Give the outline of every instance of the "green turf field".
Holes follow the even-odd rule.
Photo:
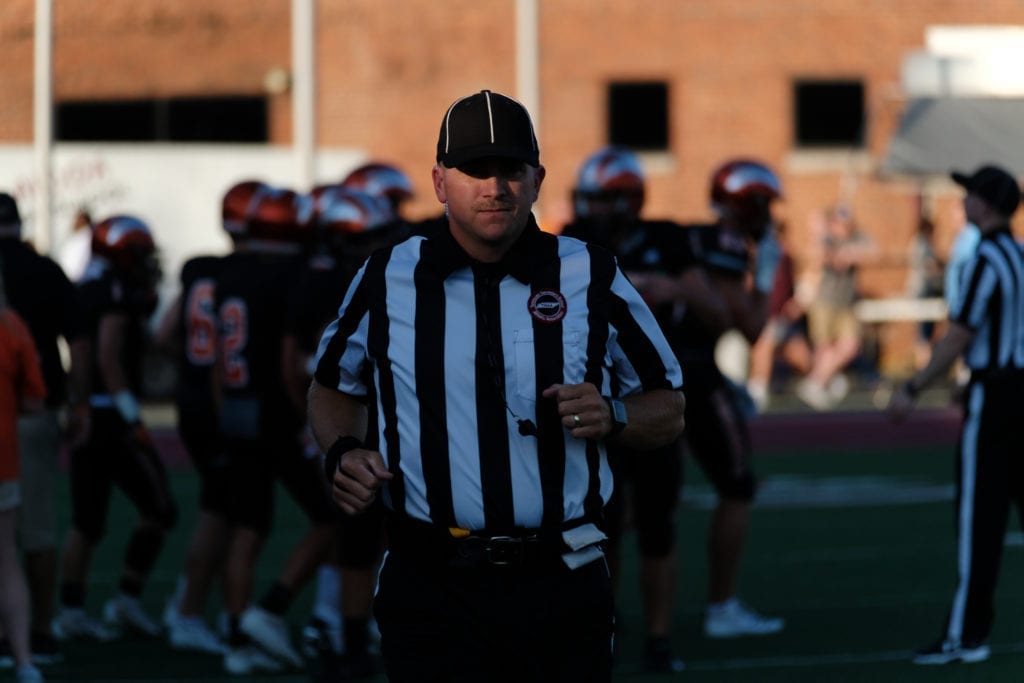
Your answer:
[[[764,493],[754,518],[742,582],[742,595],[761,611],[786,617],[788,627],[778,636],[715,642],[702,636],[700,616],[705,584],[704,535],[711,497],[696,469],[688,464],[686,492],[679,517],[680,589],[676,602],[677,621],[673,639],[688,668],[678,679],[697,682],[854,681],[871,682],[1024,681],[1024,547],[1017,522],[1013,522],[1003,565],[996,626],[991,639],[993,657],[986,663],[922,668],[908,663],[910,651],[937,637],[954,586],[951,448],[855,451],[823,448],[792,454],[768,454],[758,458]],[[67,662],[46,670],[50,681],[227,681],[218,658],[172,652],[160,641],[129,640],[110,644],[72,644],[65,647]],[[627,542],[621,596],[622,625],[616,681],[662,681],[671,678],[639,674],[642,629],[632,545]],[[173,586],[196,501],[195,479],[187,472],[176,472],[172,479],[184,516],[147,589],[146,604],[155,615]],[[123,498],[117,498],[111,517],[111,532],[96,556],[88,605],[96,611],[115,586],[120,557],[134,513]],[[286,540],[304,523],[294,507],[281,495],[275,537],[261,561],[258,593],[267,585],[286,550]],[[245,678],[249,681],[305,681],[306,674],[295,672],[287,675]],[[293,609],[296,632],[311,598],[308,590]]]

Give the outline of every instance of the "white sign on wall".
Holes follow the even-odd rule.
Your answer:
[[[261,145],[217,145],[61,144],[54,148],[51,188],[53,202],[51,248],[55,253],[70,232],[72,218],[78,207],[86,207],[97,221],[114,214],[129,213],[145,221],[155,234],[165,275],[161,303],[175,294],[178,275],[185,260],[198,254],[225,254],[231,244],[221,228],[220,210],[223,193],[237,181],[253,179],[288,188],[297,166],[292,148]],[[23,237],[32,240],[36,197],[32,146],[26,145],[0,145],[0,189],[16,197],[23,219]],[[316,160],[318,182],[337,182],[366,158],[364,153],[353,150],[320,150]]]

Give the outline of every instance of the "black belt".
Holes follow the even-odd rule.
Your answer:
[[[979,382],[984,381],[992,381],[996,382],[1003,381],[1020,381],[1024,374],[1024,368],[1010,367],[1002,367],[1000,368],[985,368],[971,369],[971,381]]]
[[[389,551],[395,555],[428,567],[459,569],[507,568],[532,569],[565,566],[560,557],[567,549],[561,539],[560,531],[551,532],[545,529],[515,529],[499,534],[459,529],[447,529],[417,520],[392,517],[388,525]]]

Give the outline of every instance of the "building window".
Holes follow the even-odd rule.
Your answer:
[[[641,151],[666,151],[669,145],[668,120],[668,85],[663,82],[611,83],[608,90],[608,139],[610,144],[622,146]]]
[[[55,115],[55,138],[62,141],[152,142],[157,141],[229,143],[259,143],[268,141],[268,123],[267,100],[262,97],[189,97],[161,99],[105,101],[70,101],[57,103]]]
[[[831,81],[797,81],[794,88],[795,134],[797,147],[811,148],[836,147],[863,147],[865,139],[865,111],[863,82],[855,80],[835,80]]]

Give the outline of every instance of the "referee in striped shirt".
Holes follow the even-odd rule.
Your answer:
[[[935,643],[915,654],[915,664],[940,664],[983,661],[991,655],[987,640],[994,621],[994,595],[1011,503],[1015,502],[1024,522],[1024,455],[1020,443],[1021,426],[1024,422],[1024,403],[1019,399],[1024,386],[1024,257],[1010,230],[1010,220],[1022,198],[1018,183],[1006,170],[995,166],[983,166],[970,175],[954,172],[951,177],[966,190],[964,205],[967,220],[979,227],[982,237],[976,253],[965,265],[960,280],[961,295],[952,305],[947,333],[934,346],[931,361],[894,394],[889,409],[891,416],[902,419],[910,410],[917,393],[935,379],[945,374],[960,354],[972,374],[965,393],[964,420],[958,448],[957,498],[958,582],[943,634]]]
[[[613,614],[611,584],[602,549],[601,515],[613,487],[603,441],[610,438],[636,449],[652,448],[672,441],[683,429],[682,371],[652,314],[606,250],[541,232],[531,212],[545,174],[528,111],[514,99],[486,90],[455,101],[443,117],[432,178],[436,196],[446,206],[447,225],[373,254],[355,277],[336,319],[321,340],[309,402],[310,425],[325,452],[335,500],[346,513],[360,513],[380,498],[389,512],[389,544],[374,607],[381,633],[384,664],[391,681],[610,681]]]

